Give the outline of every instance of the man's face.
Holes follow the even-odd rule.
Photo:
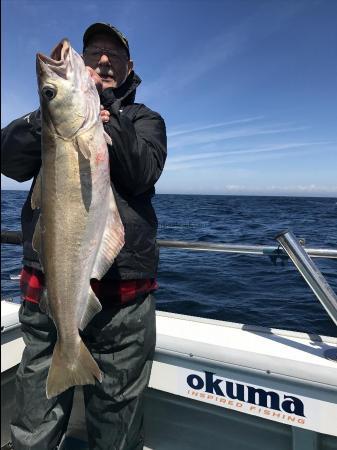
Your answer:
[[[84,52],[83,56],[85,64],[95,70],[97,74],[101,77],[103,84],[103,90],[111,87],[114,88],[119,87],[125,80],[133,68],[133,61],[128,59],[127,51],[119,41],[108,34],[97,34],[91,38]]]

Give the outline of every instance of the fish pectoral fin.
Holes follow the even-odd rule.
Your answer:
[[[104,131],[103,134],[104,132],[104,137],[106,142],[108,145],[112,145],[112,141],[110,136]]]
[[[46,395],[48,399],[57,396],[69,388],[76,385],[95,384],[95,379],[102,383],[102,374],[96,362],[85,345],[82,340],[79,343],[78,356],[74,359],[68,362],[64,357],[64,349],[62,353],[61,345],[57,342],[54,348],[51,364],[48,374],[46,388]]]
[[[33,249],[37,252],[39,257],[40,263],[43,269],[43,263],[41,255],[42,255],[41,240],[41,231],[40,220],[41,216],[40,215],[36,224],[34,232],[32,241],[32,245]]]
[[[37,209],[41,207],[41,180],[42,174],[41,176],[42,169],[40,169],[39,173],[36,179],[31,198],[31,208],[33,209]]]
[[[83,315],[82,319],[80,323],[80,329],[83,330],[96,314],[100,312],[102,308],[101,304],[93,291],[91,287],[89,289],[89,294],[87,305],[87,307]]]
[[[100,280],[110,268],[114,260],[124,245],[124,229],[115,201],[112,190],[110,190],[109,209],[106,222],[105,227],[100,246],[98,251],[93,269],[92,279],[93,278]]]
[[[75,142],[78,150],[84,157],[85,159],[89,160],[91,156],[90,141],[89,139],[80,135],[75,138]]]
[[[39,307],[42,312],[48,315],[49,315],[49,311],[48,302],[47,292],[46,288],[45,288],[42,293],[41,296],[39,303]]]

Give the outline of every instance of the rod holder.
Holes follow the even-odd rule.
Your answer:
[[[320,271],[313,262],[295,236],[289,229],[275,236],[275,239],[279,242],[294,264],[327,312],[335,324],[337,325],[337,297],[332,289]]]

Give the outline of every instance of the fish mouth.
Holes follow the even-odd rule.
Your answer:
[[[70,53],[70,44],[69,40],[65,38],[61,40],[59,44],[52,50],[50,57],[47,56],[41,53],[37,53],[37,66],[40,70],[40,74],[47,68],[63,78],[67,78],[67,67],[69,59]]]

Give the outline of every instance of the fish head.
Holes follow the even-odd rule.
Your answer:
[[[44,123],[58,135],[66,139],[74,138],[78,132],[89,128],[99,120],[100,110],[100,99],[95,84],[90,75],[81,56],[71,47],[70,43],[67,39],[63,39],[53,50],[50,57],[38,53],[36,57],[36,65],[41,111]]]

